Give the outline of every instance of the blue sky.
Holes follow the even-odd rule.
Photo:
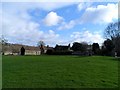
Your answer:
[[[90,44],[94,42],[101,44],[104,41],[103,32],[106,26],[111,22],[117,21],[118,17],[118,3],[116,2],[41,2],[37,3],[29,2],[6,2],[2,3],[2,12],[0,12],[0,14],[2,17],[2,33],[6,39],[8,39],[9,42],[30,45],[37,45],[37,42],[41,40],[45,42],[47,44],[45,45],[55,46],[55,44],[67,44],[75,42],[86,42]]]

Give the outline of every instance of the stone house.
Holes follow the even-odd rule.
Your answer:
[[[62,45],[56,45],[54,49],[56,51],[70,51],[70,43],[68,46]]]
[[[38,48],[40,47],[30,46],[18,44],[10,44],[2,46],[2,51],[1,52],[5,54],[3,55],[20,55],[20,50],[22,46],[25,48],[25,55],[40,55],[41,53],[40,49]]]

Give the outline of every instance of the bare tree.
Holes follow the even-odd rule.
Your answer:
[[[8,48],[9,44],[7,38],[6,40],[2,34],[2,37],[0,39],[0,53],[4,54],[4,53]]]
[[[4,38],[3,34],[1,39],[0,37],[0,44],[5,45],[9,44],[8,43],[8,40]]]
[[[106,28],[104,33],[105,37],[105,38],[113,40],[115,38],[120,36],[120,21],[117,22],[113,23],[110,23]]]
[[[43,54],[45,49],[45,43],[43,41],[39,41],[37,44],[41,51],[41,54]]]
[[[115,47],[114,49],[119,55],[120,53],[120,21],[114,23],[110,23],[106,28],[104,34],[106,39],[108,39],[112,40],[113,43]]]

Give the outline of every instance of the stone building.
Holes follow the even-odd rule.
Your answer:
[[[2,51],[1,52],[5,55],[20,55],[20,51],[21,47],[24,47],[25,49],[25,55],[40,55],[41,53],[40,48],[39,47],[31,46],[24,45],[16,44],[10,44],[2,46]]]
[[[62,45],[56,45],[54,49],[56,51],[70,51],[70,43],[68,46]]]

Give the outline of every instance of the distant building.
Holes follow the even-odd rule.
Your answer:
[[[56,51],[70,51],[70,43],[68,46],[62,45],[56,45],[54,49]]]
[[[39,47],[30,46],[26,46],[25,49],[25,55],[41,55],[41,52]]]
[[[2,53],[4,53],[4,55],[20,55],[21,51],[20,53],[20,50],[22,46],[25,48],[25,55],[40,55],[41,53],[40,48],[39,47],[31,46],[24,45],[18,44],[11,44],[7,45],[4,45],[2,48]]]

